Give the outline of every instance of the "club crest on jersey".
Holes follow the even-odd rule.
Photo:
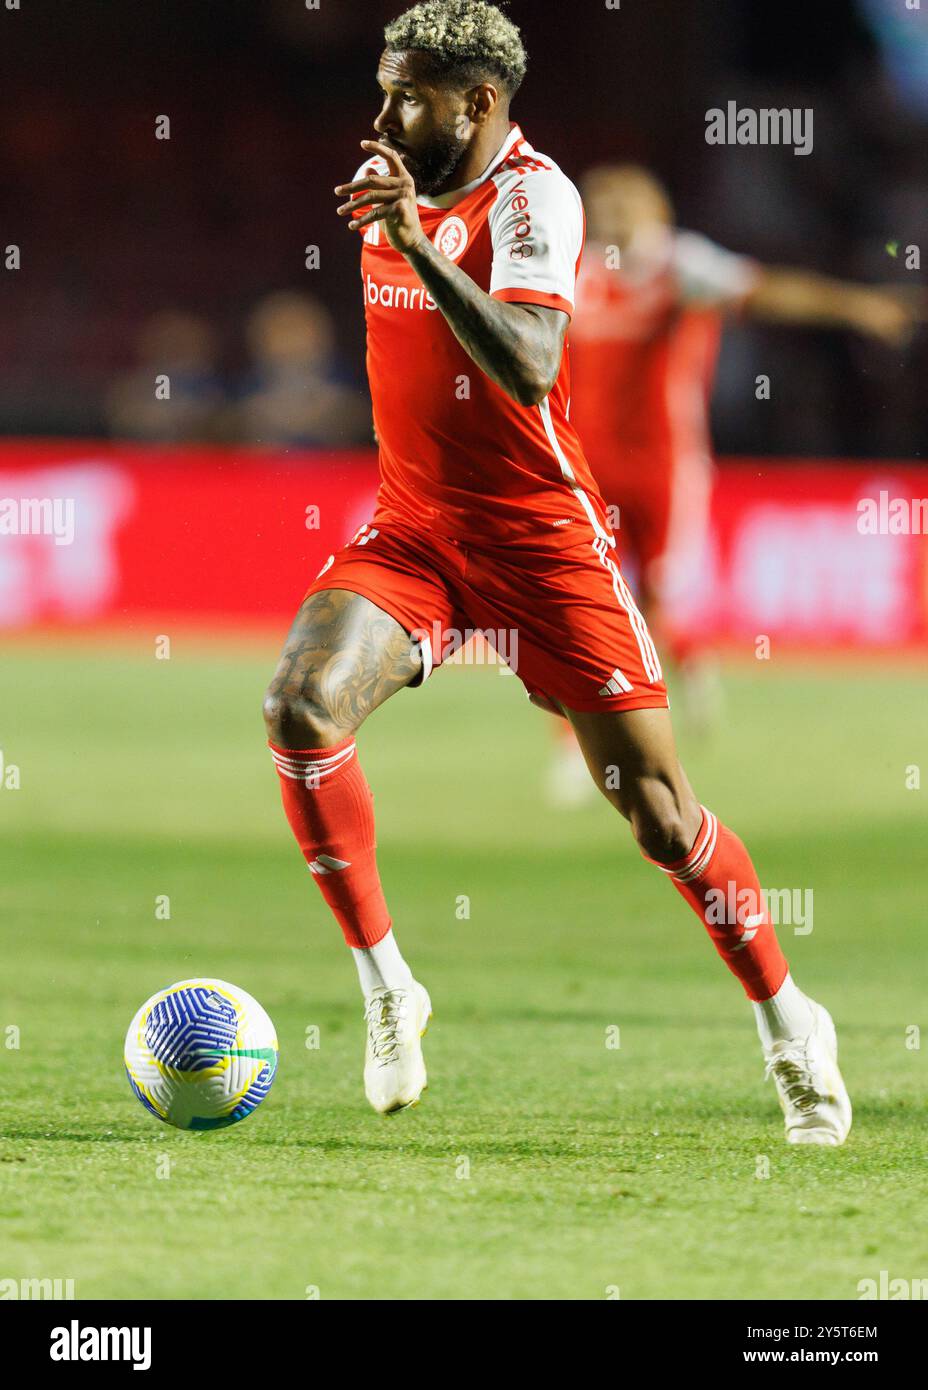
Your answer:
[[[457,260],[461,255],[466,247],[468,240],[468,231],[465,223],[459,216],[448,216],[439,226],[434,237],[434,244],[439,251],[452,261]]]

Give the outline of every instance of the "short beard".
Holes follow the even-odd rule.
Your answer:
[[[431,147],[420,155],[413,156],[407,151],[403,151],[403,161],[414,182],[417,194],[430,197],[449,179],[461,162],[466,151],[466,144],[457,136],[455,124],[450,124],[437,133]]]

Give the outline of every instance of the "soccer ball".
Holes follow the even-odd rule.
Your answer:
[[[219,979],[190,979],[169,986],[150,997],[136,1014],[126,1035],[124,1058],[128,1079],[137,1098],[154,1116],[181,1129],[210,1130],[227,1127],[249,1116],[267,1095],[275,1077],[278,1060],[278,1044],[274,1026],[262,1007],[247,992]]]

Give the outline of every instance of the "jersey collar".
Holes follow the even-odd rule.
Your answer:
[[[505,141],[485,169],[478,177],[462,187],[432,198],[422,195],[417,197],[417,205],[421,207],[443,209],[452,207],[486,181],[506,158],[517,143],[524,138],[517,123],[510,123],[510,131]]]

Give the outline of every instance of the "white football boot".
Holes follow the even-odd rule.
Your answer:
[[[367,1038],[364,1073],[365,1093],[375,1111],[385,1114],[417,1104],[427,1084],[427,1076],[421,1045],[432,1011],[429,995],[422,985],[413,980],[408,987],[391,988],[379,987],[366,996],[364,1013],[367,1026]]]
[[[773,1076],[785,1121],[786,1141],[792,1144],[817,1144],[835,1146],[843,1144],[851,1126],[852,1114],[850,1100],[837,1064],[837,1042],[834,1024],[827,1010],[810,998],[808,1002],[813,1014],[813,1026],[807,1037],[778,1041],[765,1050],[765,1078]]]

